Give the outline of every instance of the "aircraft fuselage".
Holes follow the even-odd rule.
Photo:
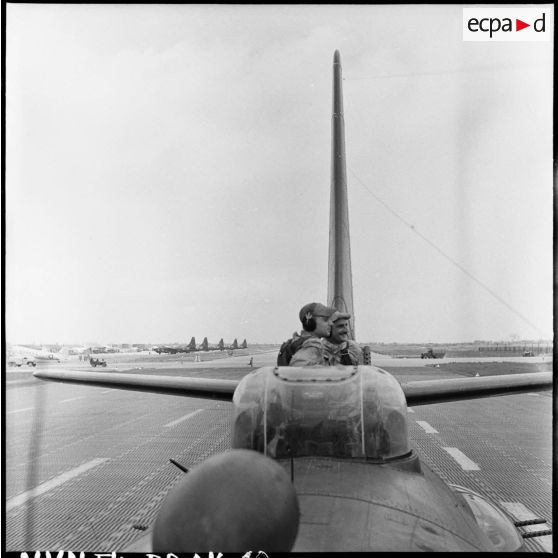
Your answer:
[[[509,520],[498,510],[483,500],[490,512],[491,526],[490,537],[481,529],[467,503],[461,495],[451,490],[441,479],[419,460],[414,451],[412,457],[392,464],[319,457],[297,458],[293,460],[294,485],[300,508],[299,530],[293,550],[298,552],[337,551],[349,552],[378,551],[394,552],[435,551],[455,552],[504,550],[514,552],[523,546],[522,540]],[[291,465],[289,460],[280,460],[290,475]]]

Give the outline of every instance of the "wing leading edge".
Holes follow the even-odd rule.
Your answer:
[[[80,383],[95,386],[163,394],[231,401],[235,389],[240,380],[209,379],[201,378],[164,376],[116,373],[112,372],[85,372],[66,370],[40,370],[33,373],[36,378],[67,383]]]
[[[230,401],[240,380],[232,380],[128,374],[109,372],[85,372],[66,370],[41,370],[34,372],[34,376],[41,379],[70,383],[80,383],[94,386],[200,398],[207,398],[225,401]],[[552,385],[552,372],[538,372],[534,373],[512,374],[506,375],[418,381],[401,384],[408,405],[419,405],[471,399],[517,393],[550,389]]]
[[[552,387],[552,372],[543,372],[500,375],[478,377],[468,377],[452,379],[429,380],[408,382],[401,385],[406,397],[408,405],[419,405],[463,400],[525,392],[546,390]]]

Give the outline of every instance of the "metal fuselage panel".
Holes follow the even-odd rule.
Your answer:
[[[293,551],[406,551],[488,551],[495,550],[487,536],[478,526],[468,507],[429,469],[422,464],[420,472],[405,470],[390,465],[323,458],[294,459],[294,483],[301,511],[299,530]],[[290,471],[290,460],[282,463]]]

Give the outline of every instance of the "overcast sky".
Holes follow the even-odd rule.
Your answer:
[[[190,337],[279,343],[299,328],[298,309],[310,300],[326,302],[331,138],[332,58],[338,48],[342,59],[356,334],[359,341],[436,342],[552,338],[552,42],[463,42],[462,5],[318,6],[8,4],[6,24],[6,337],[11,343],[101,343],[188,342]]]

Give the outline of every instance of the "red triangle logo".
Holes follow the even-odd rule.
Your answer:
[[[528,24],[522,21],[523,20],[516,19],[516,31],[519,31],[525,28],[530,26],[530,24]]]

